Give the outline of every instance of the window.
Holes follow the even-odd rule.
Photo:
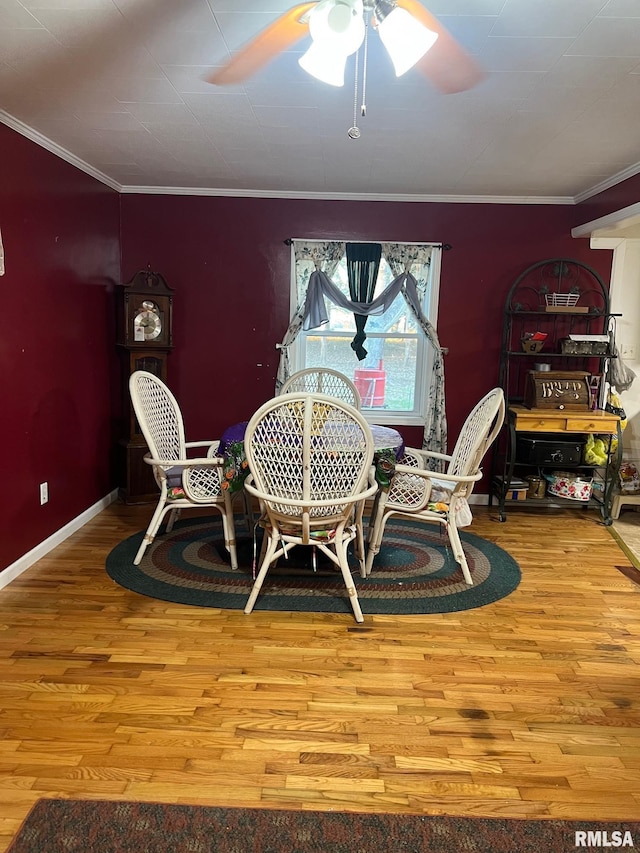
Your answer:
[[[338,370],[352,379],[361,394],[363,415],[375,423],[423,424],[429,374],[432,368],[433,351],[402,294],[398,294],[391,306],[384,314],[369,316],[365,330],[367,337],[363,347],[369,352],[365,360],[359,362],[350,345],[356,330],[353,314],[327,300],[328,323],[318,328],[300,332],[290,351],[291,372],[310,367],[326,367]],[[411,271],[417,281],[422,310],[435,328],[436,324],[440,253],[439,248],[432,247],[429,262],[413,264]],[[304,300],[309,278],[315,267],[311,260],[293,260],[294,273],[292,277],[292,311]],[[343,256],[330,276],[334,284],[349,298],[346,257]],[[395,277],[383,253],[374,298],[380,295]]]

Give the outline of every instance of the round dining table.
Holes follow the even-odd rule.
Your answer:
[[[230,426],[223,432],[216,452],[224,461],[223,469],[224,473],[223,487],[233,492],[242,488],[248,472],[248,468],[244,448],[244,436],[249,421],[242,421]],[[380,487],[386,490],[389,485],[395,463],[403,457],[405,445],[403,438],[399,431],[391,427],[374,424],[370,424],[374,446],[375,477]]]

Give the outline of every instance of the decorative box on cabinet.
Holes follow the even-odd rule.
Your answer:
[[[507,485],[514,478],[544,478],[544,474],[569,467],[578,476],[593,476],[595,485],[588,506],[598,506],[605,524],[610,524],[613,486],[621,454],[620,418],[604,410],[610,359],[608,347],[604,352],[567,351],[565,341],[572,337],[601,338],[609,333],[612,315],[609,309],[608,289],[600,276],[591,268],[575,260],[558,258],[538,262],[527,269],[516,279],[509,292],[504,311],[499,383],[505,392],[508,414],[504,429],[495,447],[490,501],[498,501],[500,520],[506,520],[506,506],[515,507],[514,501],[507,501]],[[537,462],[527,450],[537,436],[550,442],[557,436],[559,447],[583,445],[590,434],[606,437],[609,451],[607,464],[600,466],[588,465],[583,458],[577,463],[575,449],[571,454],[559,452],[557,461]],[[516,502],[518,509],[549,507],[575,507],[575,503],[554,496]],[[554,377],[563,377],[564,397],[548,396]],[[544,344],[534,352],[523,347],[522,343],[538,332]]]
[[[580,371],[539,371],[533,370],[528,372],[525,387],[525,405],[529,408],[590,411],[590,396],[588,374]]]

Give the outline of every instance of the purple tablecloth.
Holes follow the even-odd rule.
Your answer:
[[[218,455],[224,456],[231,444],[244,441],[244,437],[248,421],[244,421],[232,425],[223,432],[218,449]]]
[[[248,421],[244,421],[232,425],[225,430],[221,437],[217,453],[224,458],[224,476],[223,487],[232,492],[239,490],[243,487],[244,480],[249,472],[244,451],[244,437]],[[394,455],[396,461],[401,459],[404,454],[405,445],[401,434],[395,429],[379,425],[371,425],[372,436],[373,434],[376,465],[376,477],[383,488],[388,488],[390,478],[393,472]]]

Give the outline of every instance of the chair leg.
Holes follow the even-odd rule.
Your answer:
[[[364,539],[362,524],[360,522],[357,526],[357,530],[354,548],[354,553],[359,564],[359,569],[361,578],[367,578],[366,563],[366,557]]]
[[[269,568],[273,560],[273,556],[277,549],[277,542],[274,537],[268,536],[268,544],[255,581],[244,609],[245,614],[251,613]],[[266,531],[264,536],[267,537]]]
[[[262,566],[264,558],[270,538],[266,530],[263,529],[263,536],[262,540],[260,553],[258,557],[258,567]]]
[[[369,518],[369,522],[367,536],[367,543],[371,542],[373,538],[375,526],[375,522],[377,517],[379,501],[381,493],[381,491],[378,491],[374,498],[371,510],[371,514]]]
[[[242,492],[244,512],[245,519],[249,533],[251,533],[253,529],[254,518],[253,514],[253,510],[251,502],[251,498],[247,492],[243,488]]]
[[[170,508],[162,497],[161,497],[155,510],[144,537],[133,562],[134,565],[139,565],[146,549],[154,540],[163,518],[166,513]]]
[[[360,502],[356,507],[354,513],[353,520],[356,530],[356,536],[354,540],[354,555],[359,563],[360,576],[366,579],[366,567],[365,562],[366,558],[365,545],[363,526],[363,522],[364,502]]]
[[[391,514],[385,514],[382,507],[375,522],[373,533],[369,545],[366,561],[366,576],[369,576],[372,570],[374,560],[380,550],[386,523]]]
[[[180,509],[175,508],[170,512],[166,528],[166,532],[169,533],[173,530],[174,523],[179,519],[180,513]]]
[[[365,576],[370,576],[372,569],[374,560],[376,556],[379,551],[379,548],[376,549],[373,544],[370,542],[367,553],[365,564]]]
[[[238,566],[237,551],[235,533],[235,526],[232,499],[226,491],[224,493],[224,507],[221,513],[222,517],[223,531],[225,542],[225,546],[229,553],[232,570],[237,570]]]
[[[461,542],[457,526],[450,518],[446,526],[449,538],[456,562],[460,565],[465,580],[468,585],[473,585],[473,580],[471,576],[465,554]]]
[[[373,527],[370,526],[369,537],[369,547],[366,562],[366,575],[368,576],[371,572],[375,557],[379,552],[386,521],[385,514],[385,508],[387,501],[387,492],[380,490],[377,495],[372,515]]]
[[[346,544],[341,537],[335,541],[335,549],[341,571],[355,618],[358,623],[362,623],[364,619],[359,603],[356,589],[351,572],[348,565],[347,550]]]

